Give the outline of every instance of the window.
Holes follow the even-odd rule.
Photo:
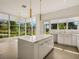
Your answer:
[[[8,31],[9,29],[8,26],[9,28],[8,24],[9,26],[8,21],[8,15],[0,14],[0,38],[7,37],[8,37],[9,32]]]
[[[17,17],[15,16],[11,16],[3,14],[0,14],[0,38],[9,37],[19,36],[26,35],[35,35],[36,33],[36,18],[34,17],[31,19],[25,20],[27,19]]]
[[[35,30],[36,32],[36,19],[34,18],[33,17],[31,21],[32,31],[32,35],[35,35],[36,34]]]
[[[36,33],[36,18],[34,16],[33,18],[26,20],[26,34],[29,35],[35,35]]]
[[[26,23],[25,19],[22,18],[17,21],[19,21],[20,29],[20,35],[25,35],[25,21]]]
[[[59,23],[58,26],[59,24],[59,29],[66,29],[66,23]]]
[[[78,24],[79,22],[69,22],[68,25],[68,29],[77,29]]]
[[[31,29],[31,24],[32,23],[28,22],[26,24],[26,33],[27,35],[31,35],[32,34]]]
[[[51,29],[57,29],[57,24],[51,24]]]
[[[49,33],[49,23],[50,22],[46,21],[44,23],[44,33],[47,34]]]
[[[16,36],[20,35],[19,34],[19,25],[18,18],[13,16],[10,16],[10,22],[9,20],[10,24],[10,35],[11,37]]]

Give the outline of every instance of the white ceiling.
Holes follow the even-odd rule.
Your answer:
[[[29,4],[30,0],[0,0],[0,12],[4,12],[9,13],[14,15],[23,16],[24,17],[29,16]],[[42,9],[42,13],[47,13],[56,11],[66,8],[74,6],[79,5],[79,0],[42,0],[42,5],[41,3],[42,6],[41,11]],[[40,10],[40,0],[32,0],[32,7],[33,15],[39,14]],[[22,5],[27,5],[27,8],[22,8]]]

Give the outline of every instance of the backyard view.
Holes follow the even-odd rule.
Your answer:
[[[30,23],[26,23],[26,30],[27,28],[26,33],[27,35],[31,35],[32,34],[31,29],[31,24]]]
[[[57,29],[57,24],[51,24],[51,29]]]
[[[51,29],[57,29],[57,24],[58,24],[58,29],[76,29],[78,28],[79,22],[78,21],[72,22],[59,23],[52,24],[54,23],[51,24]],[[67,24],[68,24],[68,25],[67,26]],[[68,27],[69,28],[67,28],[67,27]]]
[[[11,37],[16,36],[18,36],[19,32],[19,25],[14,21],[10,21],[10,35]]]
[[[49,34],[49,23],[50,22],[46,21],[44,23],[44,31],[45,29],[44,34]]]
[[[0,20],[0,35],[1,39],[3,37],[8,37],[8,21],[2,20]]]
[[[66,29],[66,23],[59,23],[59,29]]]
[[[76,23],[78,22],[69,22],[68,25],[68,29],[77,29],[78,24]]]
[[[19,36],[25,35],[26,32],[26,35],[35,35],[36,25],[36,21],[28,22],[26,22],[27,20],[22,18],[19,18],[12,16],[9,17],[8,15],[6,16],[3,14],[1,14],[0,17],[0,38],[7,37],[11,36],[10,37],[18,36],[21,35]],[[25,21],[25,20],[26,20],[26,21]]]

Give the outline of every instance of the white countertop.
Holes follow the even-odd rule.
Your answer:
[[[35,42],[37,42],[46,38],[51,36],[53,35],[37,35],[35,36],[23,36],[18,38],[24,40],[34,43]]]
[[[13,40],[18,40],[19,39],[26,40],[26,41],[34,43],[44,39],[48,37],[52,36],[54,35],[36,35],[34,36],[19,36],[15,37],[3,38],[0,39],[0,42],[8,41]]]

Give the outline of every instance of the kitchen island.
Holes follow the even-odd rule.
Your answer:
[[[53,36],[49,35],[39,35],[41,36],[37,35],[39,36],[32,36],[28,37],[30,36],[26,37],[25,36],[23,37],[19,37],[18,42],[18,55],[19,59],[43,59],[53,48],[54,47]]]
[[[0,40],[0,59],[43,59],[49,52],[50,51],[53,49],[54,45],[53,40],[53,36],[49,35],[39,35],[35,36],[20,36],[16,37],[2,38]]]

